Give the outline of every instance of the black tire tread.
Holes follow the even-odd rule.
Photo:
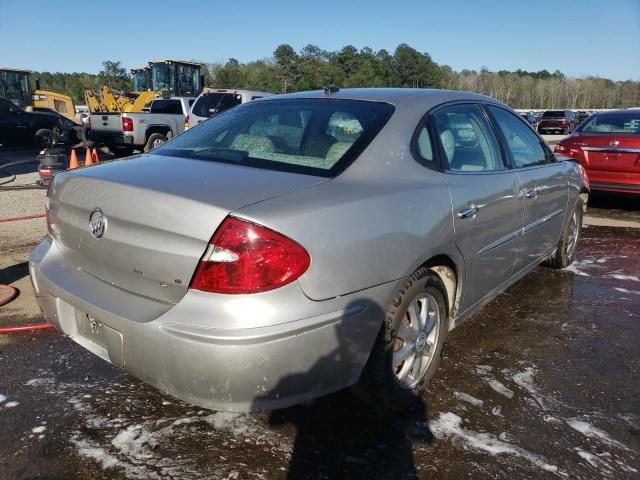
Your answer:
[[[416,394],[425,387],[438,366],[442,349],[442,345],[446,339],[448,328],[448,315],[446,290],[439,276],[429,268],[421,267],[409,277],[395,295],[386,313],[385,318],[369,358],[358,383],[351,387],[353,393],[360,399],[378,409],[388,412],[400,411],[410,407],[415,401]],[[441,331],[439,341],[439,348],[425,377],[414,390],[401,390],[396,381],[388,364],[389,356],[393,354],[393,341],[395,337],[393,326],[399,316],[404,314],[403,304],[406,298],[414,290],[422,286],[426,289],[432,286],[440,294],[444,313],[441,317],[441,322],[445,322],[445,326],[441,325]]]

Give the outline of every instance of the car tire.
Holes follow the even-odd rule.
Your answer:
[[[121,158],[130,156],[132,155],[134,151],[133,147],[127,147],[129,146],[125,147],[116,147],[110,148],[110,150],[117,158]]]
[[[52,139],[54,134],[52,130],[48,129],[40,129],[36,131],[33,140],[33,144],[34,148],[40,150],[49,145]]]
[[[543,263],[547,266],[552,268],[561,269],[565,268],[572,264],[575,258],[578,242],[580,238],[582,228],[583,210],[584,206],[582,198],[578,198],[573,209],[568,217],[562,232],[562,234],[555,250]]]
[[[168,141],[168,139],[165,135],[158,133],[154,133],[149,136],[144,147],[144,152],[148,152],[164,143]]]
[[[358,398],[387,413],[404,410],[412,405],[433,376],[439,365],[442,349],[448,333],[448,315],[446,290],[438,275],[429,269],[422,267],[409,277],[396,294],[386,312],[385,319],[358,383],[352,386],[352,391]],[[411,327],[417,324],[424,325],[417,330]],[[415,307],[413,316],[409,313],[409,309]],[[398,361],[409,352],[406,360]],[[420,364],[415,363],[420,359]]]

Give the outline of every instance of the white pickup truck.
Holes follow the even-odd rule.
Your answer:
[[[171,97],[171,98],[154,100],[151,104],[149,112],[105,112],[91,113],[89,120],[89,127],[88,138],[96,144],[106,146],[117,156],[127,156],[132,154],[134,150],[149,151],[184,131],[188,120],[190,109],[195,99],[194,97]]]

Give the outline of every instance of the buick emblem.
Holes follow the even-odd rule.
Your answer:
[[[617,140],[612,140],[609,144],[610,147],[614,147],[614,148],[618,146],[620,142]]]
[[[107,225],[107,221],[106,217],[102,211],[98,207],[92,211],[89,220],[89,231],[94,238],[99,238],[103,235]]]

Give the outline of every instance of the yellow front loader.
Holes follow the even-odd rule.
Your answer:
[[[127,93],[114,92],[107,86],[101,86],[99,97],[90,90],[84,92],[86,103],[91,112],[140,112],[147,108],[154,99],[169,96],[196,96],[202,91],[203,77],[201,73],[202,64],[173,60],[150,61],[147,67],[135,68],[131,70],[134,87],[133,92]]]
[[[31,71],[18,69],[6,68],[0,68],[0,96],[9,100],[28,110],[42,110],[46,109],[53,110],[76,122],[76,115],[74,102],[70,96],[55,92],[41,89],[39,84],[39,80],[36,80],[36,89],[32,90],[29,79]]]

